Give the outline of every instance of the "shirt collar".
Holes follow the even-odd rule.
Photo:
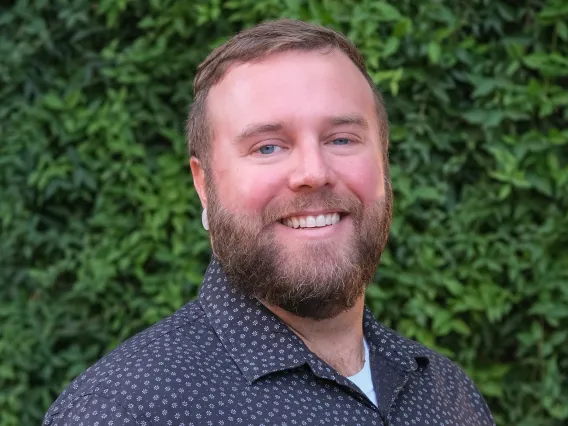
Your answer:
[[[199,300],[213,328],[224,346],[250,384],[267,374],[308,365],[316,376],[338,382],[349,386],[350,382],[312,353],[299,338],[278,318],[256,299],[241,294],[231,287],[221,265],[216,258],[212,257],[199,292]],[[404,373],[415,371],[427,361],[427,354],[422,352],[418,344],[405,339],[378,323],[369,309],[365,308],[363,329],[372,354],[372,360],[386,360]]]
[[[213,328],[224,346],[242,373],[250,383],[269,373],[299,367],[307,362],[305,345],[299,344],[299,340],[295,334],[263,305],[254,298],[240,294],[230,286],[226,276],[219,262],[213,257],[205,274],[198,298]]]
[[[371,352],[390,362],[402,371],[411,372],[426,368],[429,364],[431,352],[426,348],[418,343],[405,338],[395,332],[377,321],[369,308],[365,307],[363,319],[363,329],[365,337],[369,343]]]

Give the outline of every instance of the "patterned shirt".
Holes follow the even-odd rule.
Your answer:
[[[494,421],[482,397],[466,374],[448,359],[417,343],[406,339],[378,323],[366,307],[362,326],[369,346],[373,380],[379,405],[374,405],[358,387],[315,355],[287,326],[255,299],[238,294],[230,287],[219,263],[213,258],[206,273],[197,299],[187,304],[175,313],[126,341],[89,368],[65,389],[46,414],[43,426],[196,425],[370,425],[401,426],[452,425],[491,426]]]

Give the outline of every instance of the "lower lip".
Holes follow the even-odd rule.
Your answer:
[[[339,222],[335,224],[322,227],[304,228],[292,228],[282,224],[278,223],[278,228],[282,229],[282,231],[287,231],[287,234],[293,236],[304,239],[320,239],[328,237],[339,231],[344,227],[346,222],[349,220],[349,216],[343,216]]]

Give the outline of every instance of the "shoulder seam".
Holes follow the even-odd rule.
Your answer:
[[[192,323],[196,321],[205,315],[205,312],[201,309],[200,305],[201,312],[197,313],[193,316],[189,316],[184,312],[182,313],[178,311],[171,316],[175,316],[177,314],[184,315],[182,316],[188,320],[180,324],[165,331],[138,348],[137,350],[125,356],[125,359],[129,359],[141,350],[146,347],[150,345],[157,340],[166,335],[180,328]],[[106,372],[103,377],[100,377],[96,382],[91,384],[90,386],[96,386],[100,384],[111,374],[116,370],[113,368]],[[91,394],[99,396],[103,398],[107,398],[94,392],[90,392],[88,393],[82,394],[73,399],[74,400]],[[54,411],[53,416],[55,416],[63,411],[59,410],[55,412]],[[112,352],[120,348],[118,347]],[[110,351],[107,356],[111,354]],[[123,408],[126,409],[119,404],[117,403],[119,405]]]
[[[146,343],[145,345],[141,346],[135,351],[127,356],[125,357],[130,359],[133,355],[162,337],[175,331],[182,327],[187,326],[185,325],[191,324],[203,316],[206,313],[202,312],[198,315],[196,315],[193,318],[188,316],[184,313],[182,315],[189,320],[184,323],[171,328],[165,331]]]
[[[87,392],[89,393],[84,393],[77,396],[72,400],[74,405],[78,400],[83,398],[91,396],[95,396],[98,398],[103,399],[112,403],[122,408],[129,417],[134,421],[137,426],[141,426],[137,418],[130,410],[115,399],[111,399],[98,393],[94,392]],[[51,419],[55,419],[57,415],[63,414],[66,410],[60,410],[50,415]],[[153,422],[148,418],[150,425],[153,425]]]

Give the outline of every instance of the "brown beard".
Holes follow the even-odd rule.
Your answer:
[[[340,196],[329,190],[300,195],[284,204],[267,206],[260,216],[238,215],[229,213],[220,203],[214,189],[214,185],[208,185],[208,215],[213,252],[221,263],[231,285],[243,294],[254,297],[267,304],[277,306],[298,316],[319,320],[331,318],[353,307],[373,278],[383,250],[387,242],[392,213],[392,195],[389,181],[385,178],[385,195],[367,209],[355,196]],[[289,253],[284,245],[275,240],[274,229],[280,219],[310,207],[348,213],[353,222],[354,233],[347,247],[339,247],[328,242],[308,242],[302,249],[302,253]],[[291,262],[292,255],[296,261]]]

